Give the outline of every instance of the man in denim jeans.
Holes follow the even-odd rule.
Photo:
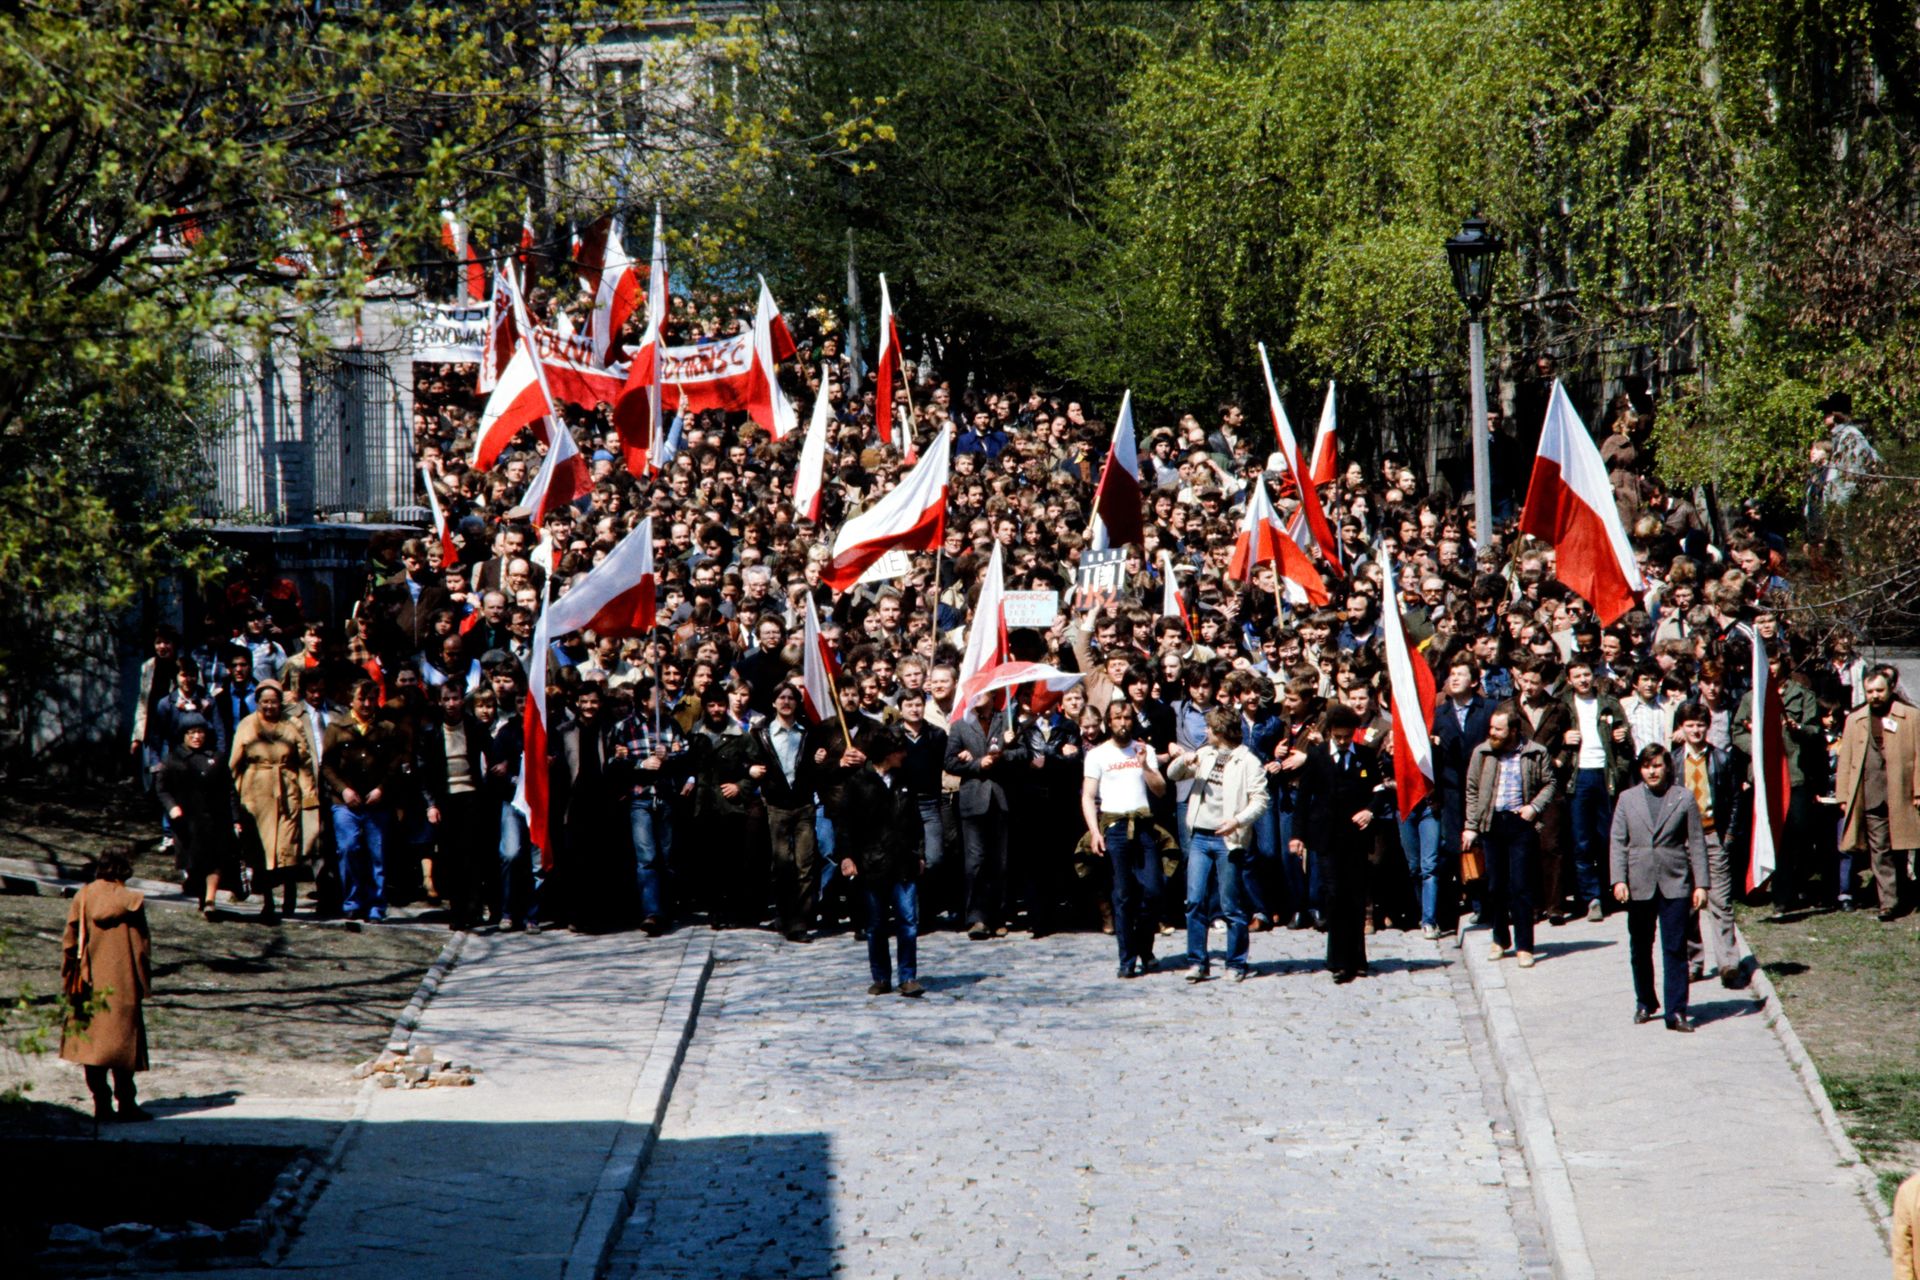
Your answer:
[[[1588,920],[1598,923],[1605,913],[1602,880],[1622,759],[1630,752],[1628,719],[1618,699],[1596,686],[1592,661],[1578,652],[1566,664],[1567,691],[1562,697],[1570,712],[1571,727],[1564,733],[1564,744],[1575,757],[1570,805],[1577,895],[1586,905]]]
[[[1152,946],[1156,928],[1149,906],[1160,892],[1161,876],[1158,842],[1152,822],[1149,796],[1163,794],[1167,785],[1151,745],[1133,739],[1136,723],[1133,705],[1117,694],[1105,709],[1109,739],[1087,753],[1083,773],[1082,808],[1094,856],[1105,856],[1111,865],[1114,927],[1119,953],[1118,978],[1134,978],[1154,968]]]
[[[925,869],[924,830],[917,801],[903,768],[908,746],[896,729],[876,727],[862,732],[859,743],[866,761],[848,778],[837,821],[841,873],[865,894],[868,922],[868,952],[872,982],[866,991],[870,997],[894,992],[888,940],[891,935],[898,939],[899,995],[910,998],[921,997],[924,989],[917,980],[918,880]]]
[[[1207,937],[1211,914],[1209,885],[1217,881],[1219,907],[1227,922],[1227,968],[1237,982],[1248,977],[1249,928],[1242,887],[1252,827],[1268,809],[1268,787],[1261,763],[1241,743],[1241,716],[1232,709],[1217,706],[1207,716],[1208,742],[1195,753],[1180,747],[1166,774],[1170,781],[1194,780],[1186,805],[1188,815],[1186,905],[1189,984],[1204,981],[1210,976]]]
[[[691,776],[688,742],[673,719],[649,715],[644,708],[627,717],[616,729],[614,754],[628,772],[630,787],[628,811],[643,929],[649,936],[659,936],[665,929],[665,872],[673,846],[672,796]]]

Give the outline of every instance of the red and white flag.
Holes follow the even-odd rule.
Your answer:
[[[561,597],[548,605],[536,625],[528,668],[528,689],[523,728],[524,756],[513,805],[527,818],[532,841],[540,850],[543,869],[552,867],[552,848],[548,804],[549,794],[546,673],[552,639],[579,630],[593,630],[598,637],[622,637],[648,634],[655,624],[656,590],[653,562],[652,517],[642,521],[613,551]]]
[[[522,271],[527,271],[536,242],[531,211],[530,196],[523,199],[523,214],[518,257],[518,262]]]
[[[640,288],[637,272],[624,247],[622,220],[615,214],[609,214],[591,224],[582,237],[581,267],[593,285],[593,307],[590,314],[589,331],[594,361],[603,366],[615,360],[614,346],[639,300]],[[658,218],[656,214],[656,237],[658,233]]]
[[[1746,888],[1751,893],[1765,884],[1777,868],[1779,842],[1784,833],[1791,790],[1791,767],[1786,754],[1784,732],[1785,714],[1781,692],[1769,667],[1765,643],[1756,631],[1749,629],[1752,649],[1751,737],[1756,749],[1752,765],[1753,797],[1753,822]]]
[[[477,377],[477,390],[489,394],[496,386],[517,345],[518,333],[512,302],[512,286],[505,278],[509,269],[502,263],[496,270],[495,286],[490,296],[488,322],[483,338],[482,355]]]
[[[591,472],[586,459],[580,454],[570,431],[562,424],[556,424],[549,432],[548,450],[541,466],[532,479],[522,503],[530,512],[528,519],[535,525],[541,524],[549,512],[566,507],[592,492]]]
[[[1082,674],[1064,672],[1049,664],[1011,659],[983,669],[958,683],[955,698],[955,710],[950,722],[957,722],[964,713],[961,708],[970,708],[980,700],[996,692],[1030,684],[1040,684],[1055,692],[1062,692],[1083,680]]]
[[[792,358],[796,350],[793,338],[762,275],[753,328],[752,384],[748,412],[753,421],[769,431],[776,441],[786,438],[797,426],[797,414],[778,384],[777,369],[781,363]]]
[[[1315,489],[1310,481],[1296,440],[1272,376],[1267,350],[1262,342],[1258,347],[1278,446],[1301,502],[1298,514],[1304,516],[1307,531],[1337,575],[1338,549]]]
[[[902,354],[885,274],[879,276],[881,302],[878,357],[875,368],[876,405],[875,410],[876,426],[883,443],[892,444],[894,431],[892,389],[895,378],[904,378]]]
[[[1142,545],[1144,540],[1143,497],[1130,390],[1125,393],[1095,494],[1091,546],[1095,550],[1107,550],[1115,546]]]
[[[437,535],[442,548],[442,569],[456,565],[459,561],[459,549],[453,538],[451,529],[442,509],[431,471],[424,462],[420,467],[420,473]]]
[[[1589,602],[1603,627],[1610,627],[1635,606],[1646,587],[1615,503],[1614,494],[1598,450],[1557,378],[1553,387],[1519,529],[1555,546],[1555,577]]]
[[[818,627],[816,604],[810,596],[803,600],[802,674],[801,692],[811,718],[818,723],[830,720],[838,713],[833,690],[833,675],[836,664]]]
[[[1004,583],[1001,545],[996,540],[988,563],[980,578],[980,587],[969,626],[966,646],[956,678],[957,691],[950,717],[950,722],[957,722],[965,717],[974,699],[966,694],[968,684],[978,673],[1006,662],[1008,655],[1008,638],[1004,615]]]
[[[470,228],[458,221],[451,210],[442,210],[442,239],[445,246],[463,269],[466,292],[471,301],[485,301],[487,280],[485,268],[479,259],[470,241]]]
[[[1410,648],[1402,623],[1400,602],[1390,556],[1379,556],[1383,577],[1382,633],[1388,668],[1394,747],[1394,775],[1399,816],[1404,821],[1431,792],[1435,775],[1430,726],[1433,720],[1436,692],[1432,671],[1426,660]]]
[[[1251,581],[1254,568],[1263,563],[1271,563],[1288,592],[1289,599],[1317,607],[1328,602],[1330,596],[1320,575],[1305,552],[1290,536],[1271,503],[1263,478],[1256,477],[1247,503],[1246,512],[1228,568],[1228,576],[1236,580]]]
[[[1335,384],[1330,380],[1319,422],[1308,472],[1309,482],[1317,488],[1335,482],[1337,465]]]
[[[1183,595],[1178,585],[1171,553],[1163,549],[1161,553],[1161,570],[1163,586],[1161,617],[1177,618],[1190,639],[1194,633]]]
[[[661,425],[663,416],[664,356],[664,330],[669,302],[667,261],[662,213],[656,208],[647,293],[647,310],[642,344],[630,363],[626,383],[616,402],[613,416],[629,471],[636,476],[648,474],[652,469],[651,438]]]
[[[552,415],[551,403],[546,393],[540,368],[529,342],[523,340],[515,343],[511,356],[498,377],[480,417],[471,465],[478,470],[490,469],[507,445],[523,430]]]
[[[817,523],[821,515],[826,451],[832,414],[829,398],[829,366],[823,362],[820,388],[803,442],[793,488],[793,498],[796,516]]]
[[[942,429],[918,464],[872,507],[845,523],[834,540],[832,561],[825,567],[822,578],[834,592],[850,590],[864,571],[889,550],[933,550],[944,537],[951,445],[951,423]]]

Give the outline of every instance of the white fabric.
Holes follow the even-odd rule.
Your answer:
[[[1099,811],[1106,813],[1128,813],[1146,809],[1149,805],[1145,757],[1153,751],[1148,744],[1136,739],[1123,748],[1109,739],[1091,750],[1085,756],[1083,777],[1098,780]]]
[[[1599,769],[1605,766],[1606,754],[1598,719],[1598,696],[1581,697],[1576,695],[1573,702],[1577,722],[1576,726],[1581,736],[1576,767],[1582,769]]]

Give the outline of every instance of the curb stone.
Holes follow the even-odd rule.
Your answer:
[[[1547,1099],[1516,1016],[1503,974],[1475,953],[1478,944],[1492,935],[1477,929],[1463,939],[1461,951],[1481,1014],[1531,1180],[1534,1200],[1557,1280],[1594,1280],[1596,1273],[1586,1244],[1569,1173],[1558,1144]]]
[[[603,1272],[629,1215],[663,1121],[671,1094],[693,1033],[700,1005],[714,964],[712,935],[688,931],[688,940],[664,1005],[657,1034],[637,1073],[624,1120],[610,1148],[598,1182],[590,1196],[561,1274],[568,1280],[590,1280]]]
[[[1751,976],[1751,995],[1762,1005],[1764,1017],[1808,1097],[1824,1131],[1835,1150],[1839,1163],[1849,1171],[1860,1197],[1884,1243],[1891,1247],[1891,1214],[1880,1197],[1876,1177],[1843,1126],[1831,1102],[1819,1072],[1792,1025],[1777,992],[1751,948],[1743,932],[1735,928],[1741,958]]]

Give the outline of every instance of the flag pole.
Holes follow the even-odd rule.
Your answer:
[[[845,749],[852,750],[853,746],[844,708],[834,672],[830,669],[825,672],[842,732]]]

